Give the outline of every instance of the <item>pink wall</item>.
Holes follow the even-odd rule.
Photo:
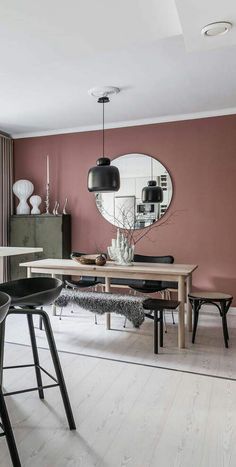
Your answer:
[[[138,244],[136,252],[160,255],[173,254],[177,263],[196,263],[200,266],[194,277],[194,285],[198,288],[218,289],[236,295],[236,212],[234,204],[236,197],[236,115],[221,117],[116,129],[106,131],[106,152],[111,158],[127,153],[136,152],[148,154],[160,160],[171,173],[174,185],[173,201],[168,213],[176,213],[170,224],[153,230],[149,240],[145,239]],[[86,185],[88,169],[95,164],[101,148],[101,134],[96,131],[91,132],[22,139],[15,140],[14,146],[15,162],[15,179],[25,178],[31,180],[35,186],[35,192],[44,197],[44,189],[46,165],[45,158],[46,154],[50,154],[51,171],[52,205],[57,198],[62,205],[67,196],[69,200],[68,208],[72,215],[72,239],[73,249],[89,252],[100,250],[105,251],[114,233],[113,227],[103,219],[97,210],[93,194],[88,193]]]

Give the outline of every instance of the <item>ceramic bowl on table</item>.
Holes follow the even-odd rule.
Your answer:
[[[74,261],[78,262],[83,265],[95,265],[101,266],[105,265],[106,261],[106,259],[105,255],[102,255],[95,254],[91,255],[82,255],[78,256],[74,255],[71,256]]]

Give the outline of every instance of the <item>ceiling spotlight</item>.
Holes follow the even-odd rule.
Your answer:
[[[202,28],[201,33],[203,35],[207,37],[213,37],[221,35],[223,35],[229,32],[232,27],[232,23],[223,21],[219,21],[221,22],[217,22],[211,23]]]

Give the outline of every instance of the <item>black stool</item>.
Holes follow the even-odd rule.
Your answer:
[[[227,313],[232,302],[233,298],[232,296],[224,293],[214,292],[197,292],[189,294],[189,300],[191,304],[193,310],[194,316],[194,322],[192,338],[192,343],[194,343],[196,334],[199,314],[200,308],[205,304],[210,304],[215,306],[218,308],[220,315],[222,319],[222,324],[223,332],[225,347],[228,348],[228,343],[229,337],[227,323]]]
[[[0,380],[0,416],[1,420],[0,425],[1,432],[0,433],[0,437],[5,436],[8,446],[13,466],[16,467],[21,467],[21,465],[16,445],[11,425],[7,409],[2,391],[2,386]],[[7,294],[0,292],[0,346],[3,338],[3,324],[6,316],[9,309],[10,303],[10,298]],[[0,358],[0,370],[2,367],[3,362]]]
[[[175,309],[179,306],[180,302],[172,300],[154,299],[150,298],[143,301],[143,307],[145,310],[149,310],[149,313],[145,313],[145,317],[152,319],[154,322],[154,353],[158,355],[158,325],[159,323],[160,343],[160,347],[163,347],[163,311],[166,309],[171,310]]]
[[[42,307],[47,304],[51,304],[58,297],[64,284],[58,279],[42,277],[36,277],[34,278],[22,279],[0,284],[0,290],[9,294],[11,298],[11,305],[8,314],[22,314],[27,316],[34,363],[7,367],[0,366],[0,383],[2,380],[2,370],[13,368],[35,367],[37,386],[28,389],[24,389],[12,392],[5,393],[4,396],[33,391],[37,390],[40,398],[44,399],[44,389],[59,386],[70,430],[76,429],[75,423],[68,395],[58,354],[49,317]],[[34,314],[42,318],[56,375],[56,378],[49,373],[45,369],[40,366],[33,320]],[[0,362],[3,362],[4,346],[4,324],[2,324],[2,336],[0,350]],[[43,385],[41,372],[43,372],[53,380],[53,384]]]

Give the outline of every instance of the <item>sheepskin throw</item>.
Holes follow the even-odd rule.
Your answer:
[[[55,302],[55,305],[61,308],[66,307],[68,304],[73,302],[83,309],[99,314],[110,313],[115,313],[123,315],[130,321],[136,329],[143,323],[145,316],[143,305],[145,298],[126,295],[107,293],[74,291],[67,289],[63,289],[61,294]]]

